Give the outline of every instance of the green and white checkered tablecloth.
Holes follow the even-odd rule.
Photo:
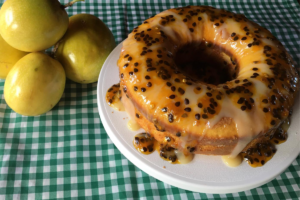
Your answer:
[[[97,108],[96,84],[82,85],[67,81],[65,92],[61,100],[52,111],[37,117],[26,117],[16,114],[6,105],[3,94],[4,81],[0,79],[0,199],[109,199],[230,199],[234,200],[241,199],[257,200],[262,199],[291,199],[295,200],[300,198],[300,160],[299,156],[282,174],[263,186],[250,190],[238,193],[218,195],[191,192],[174,187],[157,180],[145,173],[128,161],[112,143],[103,127]],[[104,21],[112,31],[118,44],[125,39],[127,35],[135,27],[151,16],[169,8],[190,5],[208,5],[244,14],[250,19],[269,29],[287,48],[297,63],[300,64],[300,7],[297,0],[283,0],[279,1],[271,0],[266,1],[244,0],[239,2],[232,0],[209,1],[203,0],[178,1],[172,0],[167,1],[151,0],[144,1],[138,0],[86,0],[86,2],[76,4],[67,10],[70,16],[79,13],[89,13],[97,16]],[[0,6],[4,1],[0,0]],[[61,1],[67,4],[67,0]]]

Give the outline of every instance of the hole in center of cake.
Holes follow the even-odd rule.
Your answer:
[[[195,42],[183,46],[179,48],[175,56],[175,62],[180,72],[193,80],[197,82],[203,82],[209,84],[217,85],[225,83],[232,80],[236,78],[238,73],[238,66],[235,58],[230,55],[226,52],[219,46],[209,43],[205,42],[201,42],[197,43]]]

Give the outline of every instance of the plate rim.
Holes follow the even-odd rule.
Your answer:
[[[105,105],[107,104],[105,100],[101,94],[102,90],[101,82],[104,78],[105,72],[113,55],[120,51],[123,43],[121,41],[109,55],[104,63],[98,79],[97,88],[97,99],[98,111],[104,128],[106,132],[114,144],[123,155],[131,162],[137,167],[149,175],[161,181],[173,186],[183,189],[195,192],[209,193],[216,194],[222,194],[239,192],[255,188],[260,186],[272,180],[280,174],[289,167],[296,158],[300,152],[300,147],[298,152],[291,152],[287,158],[290,158],[288,162],[283,162],[279,164],[280,170],[274,172],[267,176],[263,175],[260,177],[262,178],[259,182],[244,183],[244,181],[238,182],[234,182],[233,181],[234,185],[227,183],[225,186],[223,181],[219,184],[214,181],[212,185],[205,181],[206,184],[202,184],[198,180],[198,182],[193,179],[189,179],[188,181],[181,178],[188,179],[187,177],[183,177],[173,178],[174,174],[162,168],[160,169],[155,165],[151,164],[148,160],[139,158],[141,154],[137,150],[134,154],[128,147],[128,143],[122,143],[122,138],[118,138],[114,133],[115,131],[118,132],[110,121],[107,115]],[[162,170],[165,170],[163,174]]]

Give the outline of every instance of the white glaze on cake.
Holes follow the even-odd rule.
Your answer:
[[[231,118],[235,124],[238,142],[230,154],[235,157],[256,136],[278,126],[287,115],[293,104],[294,95],[298,89],[298,76],[289,55],[281,44],[270,32],[245,18],[243,15],[239,15],[226,11],[203,6],[193,6],[183,8],[167,10],[147,20],[133,31],[123,43],[123,47],[118,64],[120,71],[122,91],[130,103],[130,115],[134,116],[135,109],[150,121],[157,120],[165,130],[175,135],[179,130],[182,134],[181,141],[182,148],[186,148],[186,144],[195,140],[199,142],[205,137],[216,138],[230,138],[231,134],[219,132],[207,135],[208,129],[212,129],[223,119]],[[220,48],[232,57],[239,67],[236,79],[219,85],[212,85],[197,81],[193,81],[181,73],[175,74],[176,66],[173,59],[178,49],[187,43],[201,42],[212,45],[212,48]],[[204,107],[200,108],[198,103],[209,104],[210,98],[217,102],[214,114],[204,113]],[[168,78],[164,80],[159,74],[160,66],[164,69]],[[276,117],[272,110],[280,108],[280,117]],[[244,98],[249,104],[237,103],[240,98]],[[167,82],[176,87],[175,91],[171,90]],[[275,104],[272,104],[272,95],[276,97]],[[184,99],[188,99],[190,104],[184,105]],[[196,119],[195,114],[200,114],[202,118]],[[180,94],[179,87],[184,90],[184,94]],[[190,113],[185,111],[186,107],[191,109]],[[201,88],[200,92],[195,92],[197,87]],[[242,91],[238,92],[238,86],[242,87]],[[262,103],[264,99],[268,99],[268,103]],[[180,106],[175,106],[175,102],[180,102]],[[216,99],[217,95],[221,96],[221,100]],[[146,71],[150,68],[156,68],[152,71]],[[270,110],[264,113],[264,107]],[[186,113],[189,117],[181,117]],[[162,108],[168,108],[165,113]],[[150,58],[153,62],[146,62]],[[147,75],[151,79],[145,79]],[[173,94],[176,98],[170,98]],[[240,108],[246,105],[246,109]],[[177,78],[181,82],[176,82]],[[206,94],[211,93],[211,97]],[[150,82],[151,86],[146,85]],[[204,119],[205,114],[208,118]],[[164,61],[159,63],[160,59]],[[223,87],[227,85],[228,89]],[[228,94],[230,90],[234,91]]]

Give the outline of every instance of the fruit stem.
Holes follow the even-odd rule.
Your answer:
[[[54,46],[51,53],[50,54],[51,57],[54,58],[55,58],[55,54],[58,49],[60,41],[58,41]]]
[[[74,4],[80,1],[86,1],[84,0],[74,0],[70,2],[63,6],[65,8],[70,7]]]

